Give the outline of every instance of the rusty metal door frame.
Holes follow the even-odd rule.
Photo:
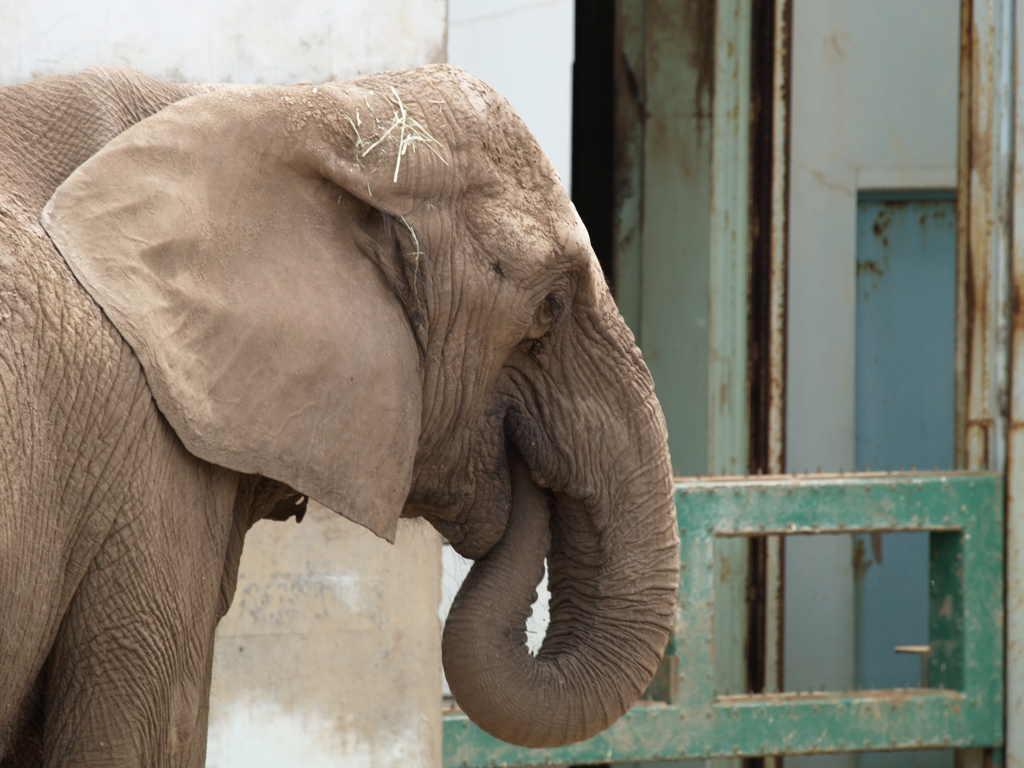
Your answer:
[[[1024,766],[1024,300],[1024,96],[1017,85],[1024,83],[1024,10],[1016,0],[962,0],[959,196],[960,321],[958,378],[963,384],[957,407],[962,416],[964,442],[958,453],[959,465],[1006,471],[1006,562],[1005,757],[1007,766]]]
[[[1014,85],[1024,82],[1024,56],[1018,41],[1024,40],[1024,11],[1015,0],[962,0],[958,184],[957,466],[1006,472],[1006,560],[1005,759],[1008,766],[1024,766],[1024,509],[1024,310],[1021,299],[1024,288],[1024,118],[1024,97]]]
[[[1014,0],[963,0],[961,15],[960,130],[958,185],[958,217],[957,465],[964,468],[1001,471],[1006,467],[1010,336],[1010,263],[1013,163],[1013,136]]]

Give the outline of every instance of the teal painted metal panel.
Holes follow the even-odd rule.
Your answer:
[[[779,754],[799,754],[936,747],[992,747],[1002,745],[1003,669],[1003,478],[993,473],[953,472],[729,479],[681,482],[675,491],[681,538],[680,586],[676,631],[670,650],[674,660],[675,682],[666,688],[668,701],[638,704],[611,728],[588,741],[558,749],[530,750],[506,744],[483,733],[460,714],[444,717],[444,765],[448,768],[467,766],[563,765]],[[917,688],[896,690],[716,696],[714,689],[715,659],[713,650],[715,541],[722,538],[783,534],[875,532],[900,530],[921,531],[933,536],[933,573],[942,574],[931,597],[934,655],[946,664],[947,681],[960,683],[959,689]]]
[[[749,437],[747,347],[750,178],[750,50],[752,14],[751,0],[718,0],[714,5],[714,91],[712,108],[711,231],[709,262],[708,430],[707,434],[708,472],[712,475],[744,475],[749,469]],[[747,693],[748,583],[749,541],[721,538],[716,541],[714,649],[716,658],[714,688],[716,694]],[[705,768],[742,768],[738,760],[709,761]]]
[[[709,385],[708,470],[711,475],[742,475],[748,473],[749,427],[747,381],[747,352],[749,232],[749,193],[751,0],[718,0],[715,4],[715,65],[712,134],[711,225],[709,292]]]
[[[888,191],[859,194],[857,215],[856,462],[858,469],[953,468],[955,449],[956,199],[955,190]],[[895,652],[894,647],[925,644],[929,635],[929,537],[922,533],[881,533],[854,537],[855,603],[855,677],[858,687],[873,688],[922,685],[922,661],[917,655]],[[954,753],[924,751],[911,755],[866,754],[858,759],[859,768],[953,768]]]
[[[856,461],[858,469],[893,470],[916,468],[924,470],[953,468],[955,439],[956,210],[955,192],[949,191],[862,193],[858,202],[856,361],[855,388],[856,410]]]
[[[644,91],[640,320],[638,337],[666,418],[673,468],[678,475],[708,473],[709,313],[713,49],[713,5],[702,0],[647,0],[643,11]]]

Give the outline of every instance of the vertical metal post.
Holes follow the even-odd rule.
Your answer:
[[[772,125],[771,236],[771,279],[769,364],[768,473],[782,474],[785,464],[786,292],[787,281],[789,146],[789,93],[791,0],[775,0]],[[779,691],[782,683],[783,569],[781,536],[770,536],[767,541],[766,564],[766,593],[765,692]]]
[[[785,464],[786,303],[787,283],[789,164],[790,33],[792,10],[792,0],[776,0],[775,9],[774,32],[772,155],[771,206],[771,285],[769,415],[768,426],[768,471],[773,474],[782,474]]]
[[[1021,15],[1015,14],[1015,0],[962,0],[961,11],[960,141],[958,207],[957,465],[1007,471],[1006,650],[1006,764],[1024,767],[1024,618],[1021,614],[1021,545],[1024,540],[1024,434],[1020,434],[1024,409],[1024,334],[1021,301],[1024,276],[1024,172],[1021,165],[1024,136],[1014,125],[1014,107],[1020,110],[1024,103],[1013,90],[1022,73],[1021,57],[1014,47]]]
[[[1008,43],[1012,52],[1011,94],[1014,100],[1012,188],[1011,309],[1009,425],[1007,444],[1006,484],[1007,488],[1006,531],[1006,649],[1005,672],[1006,729],[1005,766],[1024,766],[1024,96],[1018,85],[1024,82],[1024,52],[1020,49],[1024,36],[1024,9],[1010,8],[1005,13],[1016,12],[1008,31],[1012,36]]]
[[[646,0],[643,6],[643,80],[632,83],[643,96],[642,127],[641,251],[639,325],[643,351],[666,417],[673,469],[684,476],[708,472],[709,280],[712,114],[712,88],[714,77],[714,4],[705,0]]]
[[[961,24],[967,26],[962,36],[960,180],[958,194],[958,225],[961,233],[958,272],[959,309],[958,348],[958,405],[958,429],[961,445],[957,458],[965,468],[1001,471],[1005,467],[1010,335],[1010,194],[1012,159],[1013,87],[1013,0],[964,0]]]
[[[712,474],[741,475],[746,473],[748,452],[747,340],[749,232],[748,227],[749,201],[750,32],[751,0],[718,0],[716,7],[715,40],[715,68],[712,129],[712,190],[711,199],[709,419],[708,434],[709,468]]]
[[[710,249],[708,463],[710,474],[739,475],[747,473],[749,449],[749,422],[747,388],[747,322],[748,318],[750,89],[751,0],[716,0],[714,56],[714,84],[712,114],[711,241]],[[740,537],[717,541],[714,630],[715,634],[715,687],[718,694],[747,692],[746,645],[748,542]],[[722,768],[739,764],[739,760],[712,760],[707,765]]]

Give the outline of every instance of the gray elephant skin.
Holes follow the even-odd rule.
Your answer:
[[[3,765],[204,765],[214,628],[231,603],[244,534],[260,518],[289,518],[309,497],[391,541],[400,517],[424,516],[474,565],[445,625],[444,668],[460,707],[481,727],[503,740],[534,747],[568,744],[600,732],[628,709],[653,676],[674,621],[678,548],[664,420],[645,364],[609,292],[583,226],[547,158],[509,104],[486,85],[456,68],[441,65],[316,86],[193,86],[164,83],[124,68],[101,68],[0,89],[0,753]],[[551,625],[536,657],[526,650],[524,623],[547,557]]]

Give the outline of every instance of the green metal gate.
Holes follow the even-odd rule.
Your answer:
[[[675,486],[681,549],[677,627],[648,700],[638,704],[611,728],[588,741],[558,749],[533,750],[512,746],[486,735],[461,714],[444,718],[444,763],[445,767],[553,765],[947,747],[999,747],[1003,741],[1003,478],[998,473],[954,472],[805,476],[684,481]],[[930,533],[930,639],[926,652],[930,688],[747,695],[715,695],[715,587],[728,580],[727,562],[715,553],[722,541],[739,537],[918,530]]]

